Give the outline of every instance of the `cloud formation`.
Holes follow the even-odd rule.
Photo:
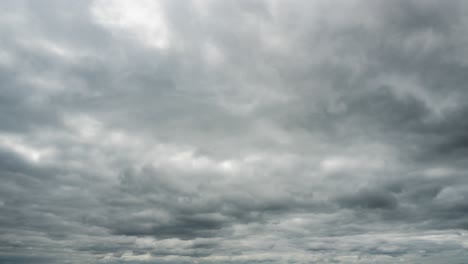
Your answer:
[[[468,5],[463,1],[361,1],[195,0],[128,1],[108,0],[79,1],[3,1],[0,8],[0,263],[415,263],[460,263],[468,258],[468,132],[468,44]]]

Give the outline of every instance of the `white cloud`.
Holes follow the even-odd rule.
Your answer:
[[[100,0],[95,0],[91,9],[98,22],[112,30],[117,35],[124,38],[131,39],[135,38],[149,46],[160,49],[168,48],[171,44],[170,39],[170,33],[165,20],[161,5],[161,1],[156,1],[144,0],[140,1]]]

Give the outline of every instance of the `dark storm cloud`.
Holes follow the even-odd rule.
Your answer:
[[[0,262],[10,263],[346,263],[458,263],[466,258],[468,221],[467,138],[467,52],[468,6],[462,1],[201,1],[95,1],[5,1],[0,4]]]
[[[397,202],[395,198],[391,194],[385,193],[379,192],[381,193],[365,190],[359,190],[357,194],[353,195],[346,196],[340,197],[338,203],[345,207],[349,207],[353,208],[353,207],[373,209],[389,209],[393,208],[397,206]]]

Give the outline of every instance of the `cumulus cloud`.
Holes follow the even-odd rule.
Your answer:
[[[459,263],[468,257],[468,180],[466,176],[468,148],[467,60],[468,6],[462,1],[304,1],[251,0],[135,1],[103,0],[75,1],[7,1],[0,3],[0,263],[240,263]]]

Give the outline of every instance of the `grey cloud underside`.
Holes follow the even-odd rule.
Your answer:
[[[462,1],[173,1],[2,1],[0,8],[0,263],[421,263],[459,263],[466,261],[468,226],[468,85],[468,5]]]

